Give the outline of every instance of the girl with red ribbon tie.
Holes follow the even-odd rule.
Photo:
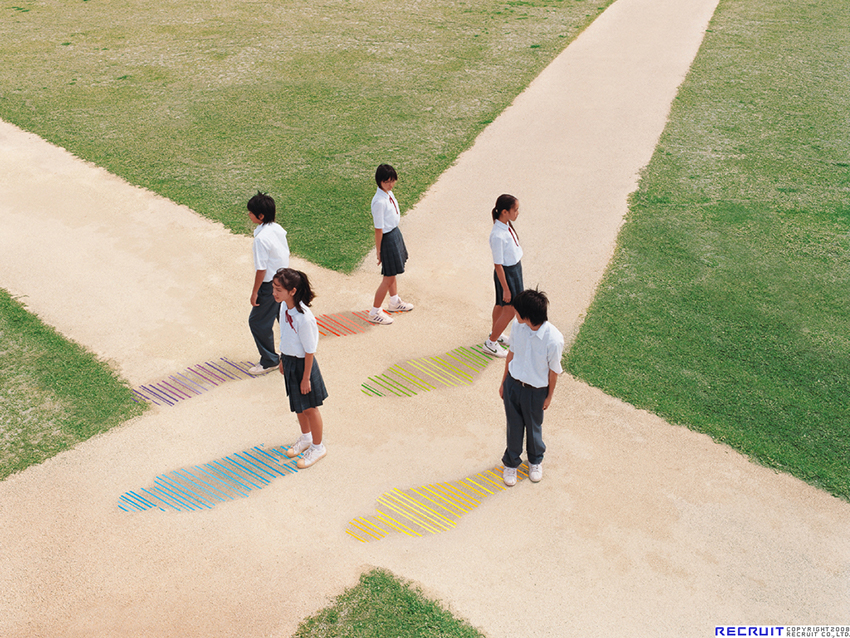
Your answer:
[[[370,322],[381,325],[389,325],[394,321],[381,307],[388,292],[390,296],[388,310],[395,312],[407,312],[414,308],[413,304],[401,300],[398,294],[396,276],[404,272],[408,253],[398,226],[400,219],[400,209],[392,190],[398,179],[396,170],[388,164],[381,164],[376,171],[375,178],[378,188],[371,202],[377,257],[377,262],[381,266],[382,280],[375,294],[373,305],[367,317]]]
[[[492,210],[493,226],[489,239],[494,264],[495,304],[492,314],[491,331],[483,346],[486,352],[505,359],[507,351],[498,344],[510,345],[510,338],[501,335],[515,317],[515,311],[511,304],[512,299],[524,290],[521,263],[523,252],[512,222],[516,221],[519,213],[519,204],[517,198],[508,194],[502,194],[497,199],[495,206]]]
[[[296,413],[301,432],[299,439],[286,450],[287,457],[293,458],[304,453],[296,464],[300,470],[309,467],[326,455],[326,449],[322,441],[323,431],[323,422],[318,409],[328,395],[315,355],[317,349],[319,334],[316,319],[309,307],[315,296],[305,273],[289,268],[280,268],[272,278],[274,299],[280,303],[280,371],[283,376],[291,410]]]

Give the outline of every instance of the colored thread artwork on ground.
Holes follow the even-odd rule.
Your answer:
[[[254,378],[261,375],[252,375],[248,371],[255,363],[246,361],[235,362],[221,357],[218,361],[210,361],[189,367],[182,372],[153,383],[138,386],[132,389],[135,401],[151,403],[161,406],[172,406],[182,401],[204,393],[215,387],[230,381]],[[371,325],[365,318],[368,311],[320,315],[316,317],[320,335],[325,337],[332,336],[348,336],[365,332]]]
[[[279,477],[298,472],[296,463],[301,455],[291,458],[286,456],[287,445],[266,450],[259,446],[242,452],[236,453],[209,463],[182,469],[158,476],[150,487],[124,493],[118,500],[118,507],[125,512],[138,512],[153,509],[180,511],[193,511],[208,510],[220,503],[248,497],[251,492],[261,489]]]
[[[188,367],[183,373],[172,375],[161,381],[133,388],[134,398],[137,402],[147,402],[162,406],[172,406],[179,402],[204,393],[213,388],[230,381],[255,377],[247,372],[254,363],[246,362],[233,362],[224,357],[215,362],[209,362]]]
[[[368,382],[361,384],[361,392],[371,396],[401,396],[410,397],[442,387],[453,387],[472,384],[476,375],[483,371],[496,356],[486,352],[481,345],[458,348],[440,356],[415,359],[390,367],[384,374],[368,377]]]
[[[356,518],[350,521],[345,531],[350,536],[364,543],[379,540],[393,533],[399,533],[413,537],[441,533],[455,527],[461,518],[476,508],[488,496],[507,489],[502,478],[502,465],[457,481],[426,485],[405,490],[397,489],[385,493],[377,499],[378,506],[374,516]],[[528,477],[528,466],[524,462],[517,470],[518,481]]]
[[[319,330],[321,336],[348,336],[365,332],[372,324],[365,319],[369,311],[361,311],[357,312],[348,312],[324,315],[320,315],[316,317]]]

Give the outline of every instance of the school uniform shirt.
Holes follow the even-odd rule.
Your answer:
[[[281,336],[280,345],[281,354],[303,358],[307,353],[315,354],[318,345],[319,333],[315,317],[310,309],[302,303],[300,307],[304,313],[299,312],[296,308],[288,309],[285,303],[282,303],[280,313],[280,332]]]
[[[265,270],[264,283],[272,280],[278,269],[289,267],[289,251],[286,231],[276,221],[271,223],[258,225],[254,232],[253,253],[255,270]]]
[[[522,258],[523,252],[515,232],[511,227],[504,223],[497,220],[493,224],[489,240],[493,258],[493,263],[505,266],[512,266],[517,264]]]
[[[511,342],[510,349],[513,353],[513,357],[509,364],[509,374],[516,380],[538,388],[548,387],[549,383],[548,374],[550,370],[558,374],[562,373],[561,358],[564,347],[564,337],[549,321],[545,322],[535,331],[525,324],[521,323],[514,319],[511,331]]]
[[[371,208],[374,224],[374,228],[382,230],[384,234],[388,233],[394,229],[399,225],[400,215],[400,210],[396,199],[392,192],[386,192],[379,188],[376,193],[371,202]]]

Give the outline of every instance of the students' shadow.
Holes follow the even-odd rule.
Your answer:
[[[440,388],[471,385],[477,377],[496,356],[487,352],[479,345],[457,348],[442,355],[412,359],[390,367],[382,374],[368,377],[368,381],[360,385],[364,394],[377,397],[390,396],[410,397]]]
[[[247,498],[250,492],[261,489],[275,479],[298,471],[296,464],[300,455],[293,458],[286,457],[287,445],[265,450],[261,445],[242,452],[235,453],[209,463],[181,469],[157,476],[152,486],[125,493],[118,498],[118,508],[128,512],[136,512],[157,508],[161,510],[194,511],[209,509],[220,503],[241,498]]]
[[[502,465],[456,481],[424,485],[416,488],[390,490],[377,498],[378,506],[374,515],[352,519],[346,528],[346,533],[361,542],[370,542],[381,539],[392,533],[399,533],[414,537],[444,532],[456,526],[461,517],[471,512],[488,496],[507,489],[502,478]],[[517,472],[518,481],[528,477],[528,463],[522,463]]]

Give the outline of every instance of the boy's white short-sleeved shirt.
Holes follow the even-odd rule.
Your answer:
[[[386,192],[379,188],[372,200],[371,205],[374,227],[382,230],[384,234],[388,233],[394,229],[399,225],[400,215],[400,211],[397,200],[391,191]]]
[[[255,270],[265,270],[264,282],[271,281],[278,269],[289,267],[289,251],[286,231],[276,221],[266,224],[260,224],[254,231],[253,253]]]
[[[285,303],[281,303],[280,313],[280,331],[281,335],[280,346],[281,354],[303,358],[307,353],[315,354],[318,345],[319,335],[317,323],[315,317],[310,309],[302,303],[300,306],[304,313],[299,312],[296,308],[288,309]]]
[[[523,252],[515,232],[506,224],[500,221],[496,220],[491,231],[489,241],[492,253],[494,264],[498,264],[504,266],[514,266],[522,259]]]
[[[564,337],[549,321],[545,322],[535,331],[525,324],[521,323],[514,319],[511,331],[511,340],[510,351],[514,353],[509,365],[509,373],[514,379],[538,388],[547,387],[549,383],[548,375],[550,370],[558,374],[562,373],[561,358],[564,347]]]

